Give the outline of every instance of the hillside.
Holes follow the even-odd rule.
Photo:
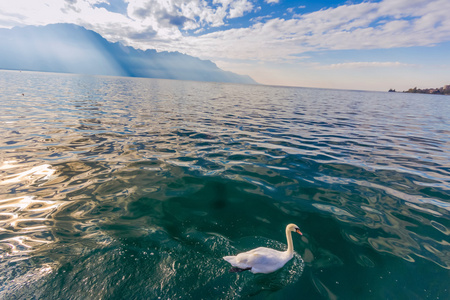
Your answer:
[[[248,76],[241,75],[221,70],[212,62],[176,52],[158,52],[154,50],[141,50],[125,46],[119,43],[111,43],[95,32],[73,24],[54,24],[45,26],[35,26],[17,27],[10,29],[0,29],[0,69],[26,70],[71,73],[156,78],[203,81],[226,82],[252,84],[257,83]]]

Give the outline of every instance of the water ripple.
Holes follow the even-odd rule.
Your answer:
[[[382,281],[387,266],[394,266],[412,298],[438,297],[446,294],[442,284],[430,293],[423,292],[431,281],[418,282],[408,274],[420,269],[425,278],[444,279],[450,267],[448,238],[450,234],[450,137],[448,100],[442,97],[416,95],[251,86],[158,80],[79,76],[1,71],[0,76],[3,88],[0,139],[0,253],[1,257],[0,296],[57,298],[88,297],[94,292],[105,298],[173,298],[189,294],[193,298],[213,298],[266,297],[293,298],[305,291],[307,298],[385,298],[401,289],[394,280]],[[272,276],[229,275],[221,256],[262,245],[283,249],[284,242],[283,226],[291,222],[299,224],[305,235],[294,242],[297,255],[290,265]],[[355,273],[364,274],[352,282],[346,280]]]

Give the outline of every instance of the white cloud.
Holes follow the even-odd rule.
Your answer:
[[[293,13],[294,13],[296,9],[303,9],[307,7],[303,5],[302,6],[294,7],[287,8],[286,12],[287,10],[287,12],[292,14]]]
[[[266,3],[270,4],[274,4],[279,3],[279,0],[265,0]]]
[[[266,16],[261,16],[255,17],[250,19],[251,22],[255,22],[259,23],[263,21],[265,19],[269,19],[273,17],[272,15],[264,15]]]
[[[346,63],[341,63],[326,65],[320,65],[315,67],[315,69],[347,69],[368,68],[388,68],[409,67],[413,67],[414,65],[397,62],[348,62]]]
[[[66,22],[78,24],[96,31],[111,41],[122,41],[132,46],[144,49],[155,48],[159,50],[178,51],[203,58],[217,59],[239,59],[273,61],[290,59],[309,51],[353,49],[373,49],[418,46],[427,46],[450,40],[450,0],[386,0],[379,2],[364,2],[352,5],[345,5],[300,15],[290,19],[262,17],[252,19],[254,24],[246,28],[230,28],[224,27],[230,19],[240,17],[256,9],[251,0],[215,0],[208,2],[201,0],[125,0],[128,5],[126,15],[113,12],[94,6],[100,3],[107,3],[107,0],[15,0],[13,1],[0,1],[0,27],[10,27],[16,25],[42,25],[50,23]],[[194,30],[197,36],[188,36],[185,30]],[[267,0],[268,4],[279,1]]]
[[[230,7],[229,18],[233,18],[242,17],[246,11],[247,12],[252,11],[253,7],[253,4],[250,2],[246,0],[242,0],[238,1],[235,1],[231,3]]]
[[[202,27],[219,27],[225,25],[227,19],[241,17],[254,9],[252,1],[246,0],[213,0],[212,4],[202,0],[124,0],[127,6],[126,15],[112,12],[96,6],[101,3],[108,4],[108,0],[17,0],[0,2],[0,27],[8,27],[28,25],[42,25],[59,22],[73,23],[84,26],[90,29],[97,29],[101,35],[104,31],[111,32],[111,27],[132,29],[133,33],[145,30],[151,26],[157,33],[158,39],[165,39],[172,40],[173,35],[180,37],[179,28],[186,30],[193,30]],[[112,39],[121,39],[120,35]],[[122,34],[124,30],[119,30]]]
[[[287,58],[309,51],[355,49],[374,49],[417,46],[427,46],[450,40],[450,15],[446,12],[450,11],[450,1],[444,0],[415,0],[411,9],[409,1],[398,1],[386,0],[378,3],[365,2],[358,4],[326,9],[303,15],[296,19],[285,20],[276,18],[259,22],[247,28],[237,28],[206,34],[197,38],[186,37],[182,40],[189,46],[191,54],[196,55],[207,53],[211,57],[263,60],[269,61],[281,58]]]

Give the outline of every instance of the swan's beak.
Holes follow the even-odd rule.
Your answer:
[[[298,234],[303,235],[301,231],[297,228],[295,229],[297,230],[295,230]]]

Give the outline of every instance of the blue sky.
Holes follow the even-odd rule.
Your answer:
[[[44,25],[54,23],[73,23],[95,31],[110,41],[121,43],[142,49],[155,49],[159,51],[177,51],[212,61],[223,69],[250,76],[262,84],[348,89],[379,90],[385,91],[391,88],[405,90],[411,87],[439,87],[450,83],[450,0],[440,0],[316,1],[256,0],[86,0],[15,0],[0,2],[0,27],[6,28],[28,25]]]

